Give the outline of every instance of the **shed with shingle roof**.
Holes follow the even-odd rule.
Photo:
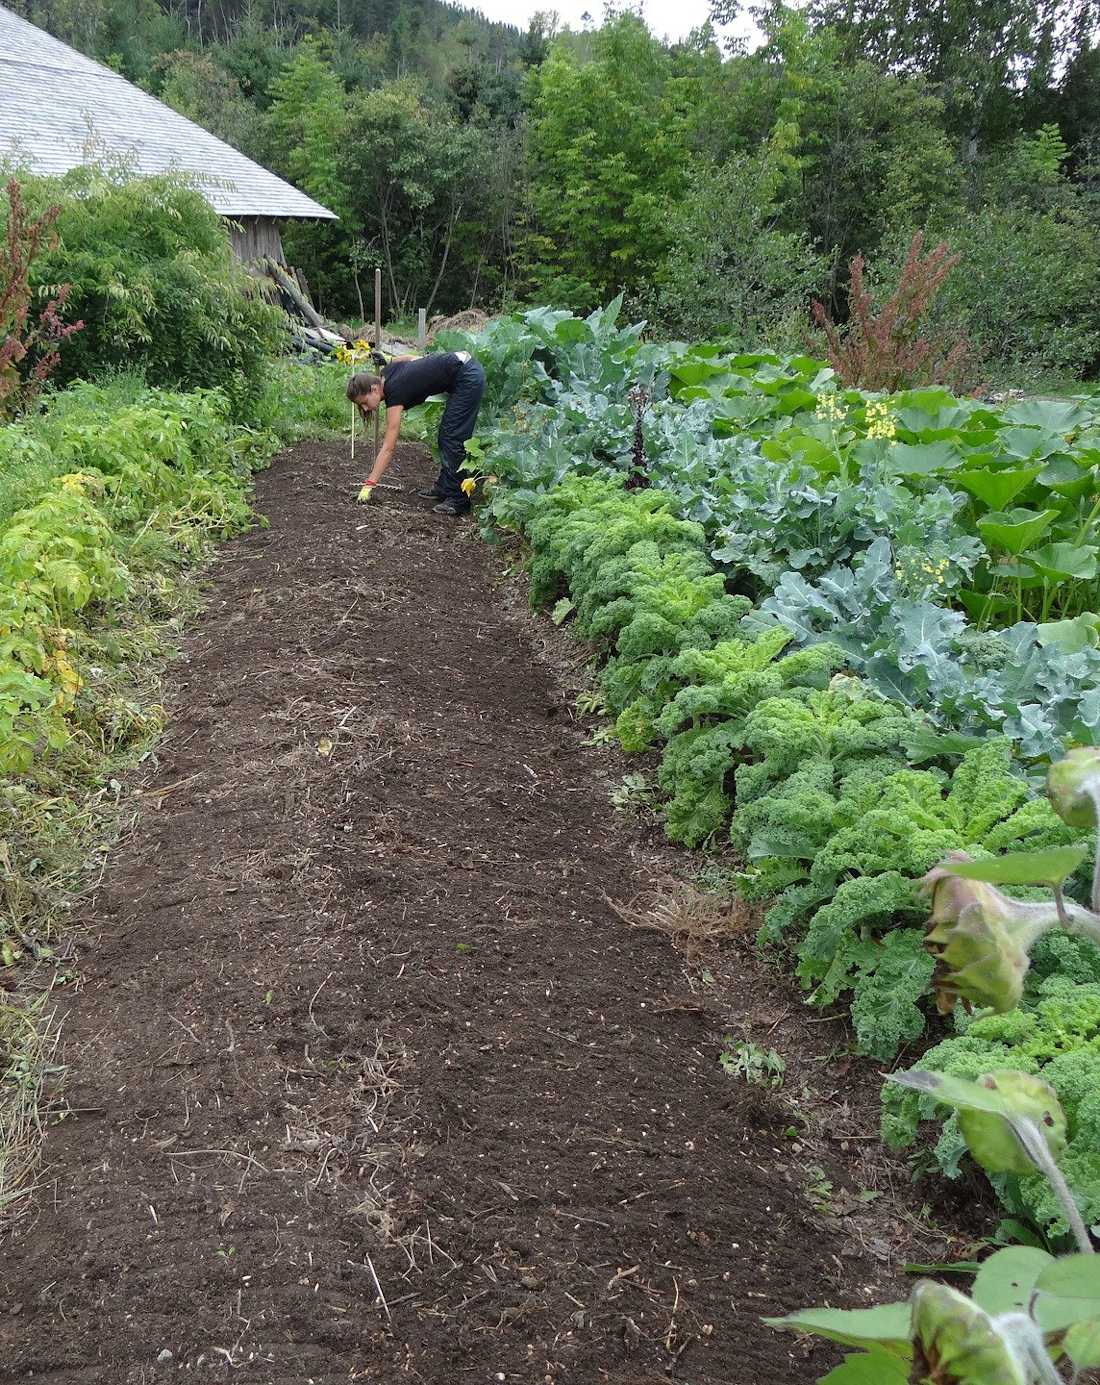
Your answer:
[[[282,259],[278,223],[285,219],[336,219],[336,215],[282,179],[117,74],[0,5],[0,164],[12,164],[40,175],[59,175],[81,165],[98,162],[123,163],[140,175],[179,174],[187,177],[205,198],[230,224],[231,239],[243,259],[265,254]]]

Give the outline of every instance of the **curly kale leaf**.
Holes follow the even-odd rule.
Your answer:
[[[661,553],[655,543],[648,541],[634,544],[627,552],[604,561],[588,581],[571,583],[571,590],[578,607],[578,627],[586,637],[603,638],[617,634],[641,605],[661,609],[668,619],[680,624],[688,623],[703,607],[724,594],[723,576],[713,572],[702,553],[696,551]]]
[[[1026,993],[1028,1000],[1034,1000],[1046,980],[1054,976],[1076,983],[1100,982],[1100,949],[1091,940],[1072,936],[1060,930],[1053,930],[1040,938],[1030,951],[1031,965],[1028,975]]]
[[[897,755],[899,769],[904,763],[904,739],[914,722],[913,714],[901,708],[843,690],[794,690],[759,704],[746,721],[744,746],[756,761],[738,774],[737,793],[739,803],[758,797],[810,759],[831,759],[841,775],[860,758],[878,754]]]
[[[641,545],[650,545],[650,554],[685,554],[685,564],[700,577],[711,569],[706,558],[701,527],[670,514],[671,498],[653,490],[625,492],[620,484],[588,478],[570,478],[540,498],[526,524],[533,555],[530,567],[532,606],[544,604],[567,587],[579,605],[589,587],[597,583],[602,568]]]
[[[808,882],[795,884],[783,893],[765,915],[763,923],[757,935],[757,942],[761,945],[779,943],[817,906],[825,902],[831,894]]]
[[[720,682],[703,685],[693,684],[681,689],[661,713],[655,724],[660,735],[669,738],[686,722],[698,728],[706,719],[719,718],[730,721],[740,728],[747,716],[758,703],[783,691],[782,678],[776,669],[746,669],[728,675]]]
[[[835,784],[835,768],[830,760],[811,760],[788,778],[773,792],[738,806],[731,823],[731,840],[743,850],[750,863],[773,856],[790,856],[809,862],[828,837],[838,800]]]
[[[1072,842],[1081,834],[1065,826],[1044,799],[1032,798],[1027,784],[1012,771],[1009,742],[997,739],[967,752],[944,792],[944,776],[936,771],[903,769],[865,790],[850,792],[837,808],[836,821],[847,822],[829,841],[814,860],[813,879],[822,884],[854,874],[866,875],[892,870],[919,877],[952,850],[965,850],[974,855],[987,855],[1012,847],[1034,847]]]
[[[749,642],[742,640],[725,640],[707,649],[688,649],[673,662],[672,671],[685,685],[662,714],[658,724],[663,734],[670,735],[688,720],[697,726],[704,717],[729,717],[741,721],[761,701],[794,686],[824,687],[831,672],[843,662],[843,652],[826,644],[783,658],[779,657],[791,638],[788,631],[772,630]]]
[[[969,1035],[947,1039],[930,1049],[921,1057],[920,1066],[924,1069],[973,1080],[987,1072],[1006,1069],[1035,1072],[1039,1065],[1033,1060],[1018,1056],[1010,1045]],[[916,1142],[921,1122],[947,1118],[947,1109],[937,1104],[932,1096],[890,1083],[883,1085],[881,1100],[882,1106],[881,1132],[885,1143],[895,1149],[906,1148]]]
[[[1046,1051],[1052,1055],[1084,1049],[1100,1052],[1100,984],[1082,984],[1060,988],[1043,998],[1036,1007],[1039,1023],[1039,1034],[1031,1041],[1032,1049],[1039,1056],[1045,1051],[1037,1046],[1042,1040]]]
[[[656,737],[656,730],[646,704],[640,700],[635,700],[623,709],[615,720],[615,733],[623,750],[628,753],[639,753],[648,749],[653,745]]]
[[[900,915],[919,920],[925,911],[917,900],[913,882],[894,871],[875,876],[860,876],[840,884],[829,903],[815,912],[798,952],[799,964],[796,972],[805,987],[816,986],[814,1001],[820,1004],[831,1004],[844,991],[851,988],[852,978],[864,968],[870,955],[861,949],[874,946],[873,931],[889,927]]]
[[[921,1068],[972,1079],[991,1071],[1011,1069],[1038,1074],[1054,1088],[1067,1117],[1068,1146],[1058,1161],[1081,1206],[1087,1223],[1100,1217],[1100,985],[1055,984],[1052,977],[1049,995],[1036,1007],[1025,1007],[1005,1015],[989,1015],[968,1021],[965,1033],[940,1043],[921,1057]],[[882,1098],[882,1133],[887,1143],[897,1148],[914,1145],[923,1122],[940,1121],[943,1128],[934,1149],[935,1162],[948,1177],[957,1177],[966,1152],[958,1135],[954,1114],[937,1105],[933,1097],[886,1083]],[[1060,1205],[1050,1194],[1046,1180],[1037,1174],[1019,1177],[996,1175],[989,1179],[1009,1214],[1027,1219],[1049,1237],[1063,1238],[1068,1232]]]
[[[798,656],[795,662],[776,658],[787,641],[783,632],[766,634],[751,643],[726,641],[709,650],[688,650],[668,665],[668,676],[695,680],[710,676],[711,682],[694,681],[677,693],[663,712],[651,721],[659,735],[669,736],[659,775],[660,786],[675,797],[669,808],[668,832],[671,839],[695,845],[725,825],[732,805],[726,780],[739,757],[744,730],[754,707],[775,702],[785,677],[816,677],[823,674],[840,654],[822,645],[815,661]],[[628,735],[636,735],[643,709],[638,707],[624,728]],[[695,724],[685,731],[675,731],[689,717]],[[777,883],[788,884],[798,873],[784,875]],[[708,725],[705,717],[723,718]]]
[[[1100,1109],[1091,1129],[1091,1139],[1072,1140],[1059,1158],[1059,1166],[1071,1189],[1086,1224],[1093,1225],[1100,1221],[1100,1146],[1096,1143],[1100,1132]],[[1020,1180],[1018,1192],[1023,1212],[1051,1238],[1069,1239],[1069,1228],[1061,1202],[1057,1198],[1045,1177],[1036,1174]]]
[[[887,1061],[905,1044],[916,1040],[923,1031],[925,1020],[919,1001],[928,990],[935,964],[923,945],[923,930],[906,928],[889,932],[877,946],[871,965],[861,970],[854,983],[851,1013],[859,1052]]]
[[[722,828],[728,819],[731,802],[726,782],[739,750],[740,738],[737,726],[732,721],[681,732],[668,743],[658,775],[659,786],[672,796],[666,810],[666,832],[670,839],[691,846],[697,846]]]

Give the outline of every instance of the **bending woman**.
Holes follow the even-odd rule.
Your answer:
[[[367,501],[391,462],[398,439],[405,409],[421,405],[434,395],[448,395],[438,434],[441,470],[432,488],[420,492],[421,497],[437,499],[433,512],[454,517],[468,513],[471,503],[461,488],[460,472],[465,459],[465,445],[474,432],[485,384],[485,373],[480,363],[467,352],[432,354],[421,358],[397,357],[383,368],[381,376],[362,371],[352,376],[347,385],[347,396],[366,420],[384,403],[386,407],[386,435],[358,499]]]

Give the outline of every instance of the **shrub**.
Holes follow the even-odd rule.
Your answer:
[[[967,274],[955,275],[942,294],[941,310],[962,324],[988,364],[998,366],[1003,377],[1025,385],[1052,375],[1088,378],[1100,364],[1100,328],[1095,307],[1100,290],[1100,254],[1096,226],[1078,205],[1038,212],[1022,206],[1004,208],[988,207],[951,230],[951,238],[966,257]]]
[[[252,520],[247,497],[251,467],[271,449],[271,438],[229,425],[227,398],[217,390],[182,395],[144,389],[136,394],[124,383],[121,388],[82,384],[58,397],[64,403],[57,413],[38,414],[0,431],[0,461],[9,461],[13,472],[25,471],[21,508],[0,515],[0,632],[0,775],[25,772],[47,747],[58,749],[67,742],[84,677],[71,654],[90,613],[96,617],[126,601],[137,574],[194,556],[208,537],[238,532]],[[0,492],[0,504],[18,492],[8,484]]]
[[[768,155],[733,155],[721,166],[703,164],[690,171],[688,196],[674,204],[670,212],[671,248],[652,285],[641,297],[642,306],[667,332],[690,339],[702,336],[726,336],[753,351],[765,343],[799,341],[810,300],[827,279],[827,264],[803,235],[779,226],[780,170]]]
[[[85,329],[69,343],[55,379],[64,384],[76,378],[95,379],[109,370],[138,369],[152,386],[186,389],[218,387],[227,393],[237,414],[243,413],[262,384],[267,359],[279,343],[279,313],[248,291],[247,273],[234,258],[221,219],[197,192],[171,178],[127,179],[85,167],[57,179],[27,179],[28,203],[38,210],[57,203],[56,244],[36,259],[30,279],[34,290],[44,297],[56,283],[71,283],[70,304],[84,319]]]
[[[996,371],[998,382],[1035,386],[1056,377],[1090,378],[1100,366],[1100,327],[1095,308],[1100,289],[1100,244],[1097,237],[1096,209],[1085,183],[1071,181],[1063,170],[1068,151],[1055,127],[1044,127],[990,156],[977,170],[978,197],[973,210],[942,210],[928,234],[947,240],[961,256],[963,269],[946,279],[931,314],[933,323],[951,324],[965,332],[990,371]],[[897,270],[905,251],[899,242],[888,250],[883,268]]]

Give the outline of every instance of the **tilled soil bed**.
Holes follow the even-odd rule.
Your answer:
[[[307,444],[285,455],[259,480],[258,505],[271,525],[226,546],[212,572],[208,604],[169,675],[174,717],[151,774],[128,788],[144,805],[81,921],[79,978],[64,1023],[67,1113],[50,1124],[38,1205],[3,1245],[0,1380],[127,1385],[189,1378],[328,1385],[341,1381],[719,1383],[812,1382],[835,1357],[760,1326],[759,1317],[818,1302],[865,1303],[881,1263],[838,1238],[779,1162],[790,1115],[758,1089],[722,1074],[714,1016],[687,997],[682,959],[659,935],[627,927],[613,909],[651,883],[658,849],[651,834],[610,812],[608,758],[589,749],[560,686],[494,585],[491,554],[468,523],[441,519],[411,493],[430,473],[423,449],[407,448],[369,508],[352,504],[356,479],[340,446]],[[748,968],[732,1007],[760,1006],[761,973]]]

